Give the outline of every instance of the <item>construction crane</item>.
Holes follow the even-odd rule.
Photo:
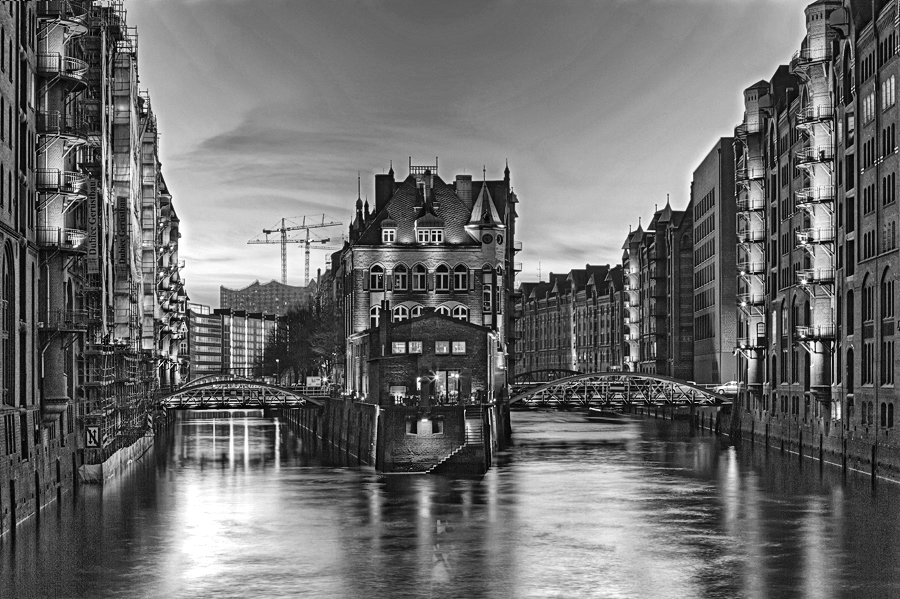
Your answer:
[[[310,238],[310,229],[337,226],[343,225],[338,221],[326,221],[326,216],[322,213],[320,222],[314,222],[313,219],[319,219],[319,215],[287,218],[281,218],[280,227],[262,230],[265,239],[256,238],[249,240],[247,244],[281,244],[281,256],[282,284],[287,284],[287,243],[299,243],[304,245],[305,253],[305,276],[304,285],[309,283],[310,245],[329,242],[331,238],[318,239]],[[288,237],[287,232],[296,230],[305,230],[305,237],[300,239]],[[269,234],[280,234],[280,239],[270,239]],[[341,249],[333,246],[318,246],[322,249]],[[303,219],[298,224],[296,219]]]

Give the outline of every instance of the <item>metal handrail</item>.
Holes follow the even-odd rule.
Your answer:
[[[835,334],[835,329],[834,325],[813,325],[809,326],[795,326],[795,334],[801,339],[807,338],[818,339],[827,339],[834,338]]]
[[[835,234],[833,228],[809,228],[807,229],[801,229],[797,231],[797,240],[799,245],[806,245],[814,243],[830,243],[834,241]]]
[[[831,268],[819,268],[815,269],[802,269],[797,271],[798,282],[802,285],[821,283],[832,283],[835,279],[835,270]]]
[[[58,169],[36,169],[36,184],[39,189],[47,189],[61,193],[82,195],[86,193],[87,183],[87,176],[83,174],[69,171],[62,171]]]
[[[84,250],[87,240],[87,232],[80,229],[75,229],[55,227],[37,227],[37,243],[42,246],[49,247],[56,247],[60,249],[77,250]]]
[[[37,55],[37,69],[39,74],[46,75],[57,75],[79,80],[83,81],[86,77],[89,66],[87,62],[83,60],[63,55],[59,53],[41,53]]]

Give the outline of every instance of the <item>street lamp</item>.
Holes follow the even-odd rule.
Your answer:
[[[275,359],[276,363],[276,383],[280,385],[280,359],[277,358]]]

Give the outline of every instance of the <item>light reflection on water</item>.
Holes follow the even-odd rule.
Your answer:
[[[690,434],[682,424],[643,420],[625,426],[588,423],[579,414],[514,413],[515,445],[481,481],[422,476],[379,476],[370,470],[327,467],[305,453],[295,437],[277,421],[250,418],[184,421],[154,456],[102,489],[88,488],[20,528],[14,540],[4,536],[0,550],[0,597],[661,597],[900,597],[899,487],[882,482],[873,496],[868,478],[852,474],[845,483],[839,471],[783,459],[775,450],[729,448],[708,434]]]

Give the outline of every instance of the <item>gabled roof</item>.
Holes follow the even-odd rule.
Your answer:
[[[480,190],[471,212],[469,223],[471,225],[502,225],[503,222],[495,205],[488,186],[483,184]]]

